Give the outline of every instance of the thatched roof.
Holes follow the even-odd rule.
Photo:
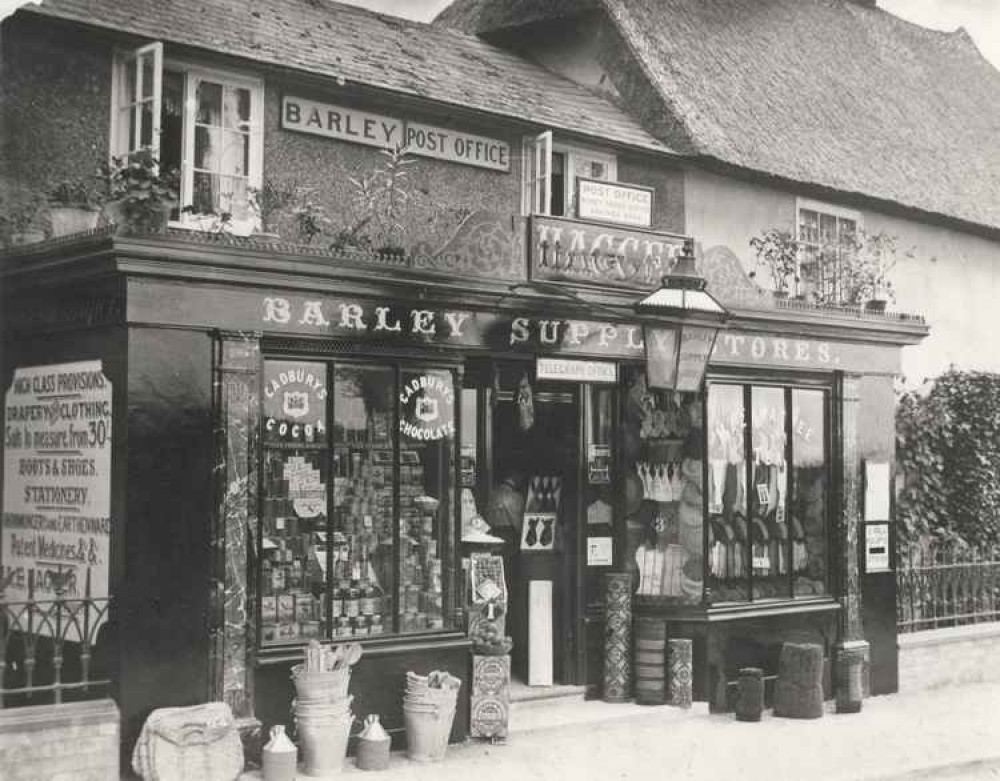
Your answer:
[[[990,227],[1000,227],[1000,74],[981,55],[965,32],[943,33],[911,24],[860,0],[601,0],[604,10],[639,61],[659,97],[663,113],[676,119],[674,134],[660,132],[662,140],[677,149],[782,178],[872,197]],[[518,0],[460,0],[438,18],[465,19],[464,28],[483,33],[517,25]]]
[[[40,5],[25,5],[18,14],[41,14],[149,38],[191,46],[387,90],[502,117],[508,117],[645,149],[669,151],[664,143],[646,132],[636,120],[607,100],[523,58],[463,33],[324,0],[71,0],[46,0]]]
[[[433,23],[470,33],[480,33],[499,30],[508,27],[520,26],[574,15],[601,7],[601,0],[457,0],[438,14]]]

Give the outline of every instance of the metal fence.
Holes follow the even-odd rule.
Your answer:
[[[897,585],[897,624],[899,632],[911,632],[985,622],[1000,622],[1000,556],[973,551],[934,552],[922,547],[900,551],[896,573]]]
[[[109,598],[92,598],[89,576],[82,596],[67,595],[64,586],[55,588],[55,599],[36,600],[33,579],[29,578],[27,600],[4,600],[4,584],[0,582],[0,708],[52,703],[59,704],[66,700],[82,700],[105,696],[109,687],[107,627]]]

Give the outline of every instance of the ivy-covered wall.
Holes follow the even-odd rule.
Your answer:
[[[944,543],[968,544],[980,548],[1000,548],[1000,374],[951,370],[939,376],[926,393],[913,392],[903,395],[897,410],[897,456],[904,483],[897,500],[897,518],[905,540],[913,541],[921,537]]]
[[[270,79],[266,85],[264,145],[264,177],[280,191],[297,193],[290,204],[284,208],[274,225],[283,238],[296,239],[299,232],[294,209],[308,199],[329,221],[326,230],[331,236],[357,225],[365,213],[365,202],[356,183],[387,165],[387,157],[375,148],[280,128],[281,99],[284,94],[336,105],[349,105],[350,97],[305,90],[293,84]],[[504,140],[510,144],[512,155],[510,172],[500,172],[454,163],[412,156],[399,185],[406,194],[401,203],[404,246],[426,243],[435,250],[443,246],[472,212],[484,211],[503,216],[509,230],[515,230],[510,220],[520,213],[520,139],[509,131],[451,122],[440,113],[421,114],[399,107],[365,103],[364,110]],[[368,224],[359,229],[379,242],[380,226]]]
[[[2,31],[2,61],[0,87],[0,212],[7,214],[13,204],[23,203],[33,195],[44,195],[63,180],[88,179],[96,175],[100,165],[107,161],[110,123],[111,49],[109,45],[52,27],[44,28],[36,24],[6,23]],[[38,227],[44,227],[44,209],[39,209]]]

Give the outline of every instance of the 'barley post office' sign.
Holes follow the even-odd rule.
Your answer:
[[[281,124],[282,128],[385,149],[404,149],[411,154],[494,170],[508,172],[510,168],[510,145],[504,141],[340,106],[312,101],[285,95],[282,106]]]

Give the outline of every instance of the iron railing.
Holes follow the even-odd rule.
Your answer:
[[[4,584],[0,582],[0,708],[49,703],[61,704],[65,699],[80,700],[105,696],[109,687],[107,627],[110,598],[92,598],[89,572],[83,596],[66,596],[65,584],[56,584],[54,599],[35,600],[34,578],[28,578],[28,599],[11,601],[4,599]]]
[[[901,550],[896,572],[897,588],[897,627],[900,632],[912,632],[977,623],[1000,621],[1000,556],[981,553],[976,551],[936,553],[923,549]]]

